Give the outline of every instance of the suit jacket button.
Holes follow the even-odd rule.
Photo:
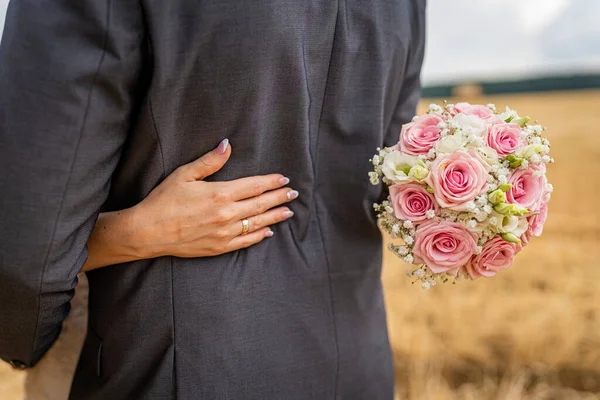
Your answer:
[[[11,360],[9,363],[13,368],[22,370],[26,369],[26,367],[25,363],[22,362],[17,360]]]

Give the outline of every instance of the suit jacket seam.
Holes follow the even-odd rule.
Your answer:
[[[336,20],[334,28],[330,55],[328,68],[325,80],[323,95],[323,99],[321,103],[321,111],[319,117],[319,122],[317,128],[317,136],[315,139],[315,147],[314,170],[315,181],[313,189],[313,197],[312,199],[317,217],[316,222],[324,253],[324,257],[327,268],[327,276],[329,292],[329,302],[334,338],[336,361],[333,390],[333,399],[336,399],[338,395],[338,388],[340,368],[340,355],[338,331],[333,296],[333,287],[330,274],[331,270],[331,266],[320,220],[318,216],[320,208],[316,197],[318,183],[319,165],[319,144],[321,125],[323,118],[324,105],[326,98],[330,81],[331,69],[336,43],[335,39],[337,35],[338,25],[340,17],[340,0],[337,0],[337,7]]]

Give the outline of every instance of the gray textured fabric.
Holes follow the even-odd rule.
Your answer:
[[[72,399],[392,399],[393,375],[380,279],[381,239],[370,207],[381,193],[368,183],[369,158],[377,146],[395,142],[401,125],[415,113],[424,38],[425,0],[265,0],[258,2],[235,0],[51,0],[13,0],[9,7],[0,54],[0,358],[30,366],[40,359],[55,339],[67,312],[76,276],[86,257],[86,242],[99,211],[121,209],[139,203],[169,172],[214,148],[225,137],[235,146],[230,163],[211,179],[222,180],[275,172],[287,175],[302,195],[293,205],[294,219],[274,227],[275,237],[252,248],[212,258],[188,259],[166,257],[110,267],[89,273],[89,329],[71,393]]]

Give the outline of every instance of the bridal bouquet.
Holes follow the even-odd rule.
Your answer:
[[[406,262],[416,266],[406,273],[427,290],[439,281],[445,282],[465,277],[473,279],[493,276],[513,263],[514,257],[533,237],[540,236],[547,216],[547,205],[553,190],[546,177],[546,165],[555,161],[549,156],[550,144],[542,135],[545,129],[507,107],[505,112],[498,112],[494,105],[473,105],[466,103],[440,105],[432,104],[425,115],[414,117],[412,121],[402,127],[399,143],[391,148],[380,149],[372,159],[374,171],[370,173],[371,183],[377,185],[381,179],[389,188],[388,200],[374,205],[379,225],[395,239],[402,239],[402,245],[389,244],[389,249]]]

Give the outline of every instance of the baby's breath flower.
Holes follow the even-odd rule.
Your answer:
[[[493,226],[497,225],[498,221],[497,217],[494,216],[489,218],[489,224],[491,225],[495,225]]]
[[[495,104],[490,103],[486,105],[488,106],[487,107],[493,111],[496,111],[496,107]]]
[[[477,227],[477,221],[472,219],[468,221],[466,225],[467,227],[468,228],[473,229]]]
[[[542,160],[542,159],[538,154],[534,154],[530,159],[529,161],[534,164],[539,164]]]
[[[370,183],[373,185],[375,185],[379,184],[379,175],[375,172],[369,172]]]
[[[476,213],[475,217],[477,221],[482,222],[486,220],[488,215],[488,214],[482,211],[479,211],[481,212]]]
[[[414,273],[415,276],[419,278],[423,278],[426,274],[424,270],[420,268],[421,269],[417,269]]]
[[[410,246],[411,245],[414,243],[414,239],[413,237],[409,235],[405,235],[403,239],[406,244]]]
[[[474,254],[479,255],[477,254],[481,254],[483,247],[481,246],[477,246],[476,250],[475,250]]]
[[[540,125],[530,125],[529,128],[533,133],[538,135],[542,133],[543,129]]]
[[[428,281],[421,283],[421,287],[426,290],[430,289],[431,287],[431,283],[430,285],[429,281]]]
[[[524,169],[528,168],[528,164],[529,164],[528,160],[523,160],[521,164],[521,168]]]
[[[488,204],[487,204],[483,206],[483,212],[489,215],[490,214],[493,212],[493,208]]]
[[[381,161],[381,157],[378,155],[374,155],[372,161],[374,165],[379,165]]]
[[[396,249],[397,253],[402,256],[406,256],[409,252],[409,249],[405,246],[398,246]]]
[[[551,162],[551,158],[547,155],[543,155],[545,156],[541,156],[543,157],[541,158],[543,162],[547,164]]]
[[[403,257],[403,260],[407,263],[412,264],[414,262],[414,258],[411,254],[407,254],[407,255]]]
[[[431,113],[441,113],[443,112],[443,108],[440,106],[436,104],[433,103],[429,105],[428,111]]]
[[[506,176],[507,175],[499,175],[498,177],[498,181],[500,184],[504,184],[508,182],[508,180]]]
[[[486,196],[485,195],[481,195],[476,198],[475,203],[477,206],[481,207],[487,204],[488,201]]]
[[[426,217],[429,219],[431,219],[435,217],[435,211],[433,210],[427,210],[426,213]]]
[[[436,285],[438,283],[434,280],[436,279],[431,278],[426,282],[429,282],[432,287]]]
[[[403,227],[406,229],[410,229],[414,226],[413,225],[412,221],[408,220],[406,220],[405,222],[404,220]]]
[[[392,227],[392,231],[394,234],[398,234],[400,231],[400,225],[396,223]]]
[[[431,148],[428,153],[427,156],[430,159],[432,159],[436,157],[436,152],[434,148]]]
[[[419,119],[419,116],[415,116],[412,118],[412,122],[413,122]]]

